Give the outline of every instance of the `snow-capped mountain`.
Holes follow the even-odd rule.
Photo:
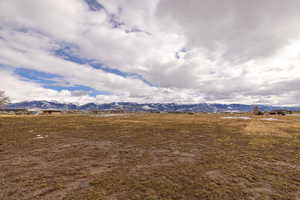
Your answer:
[[[132,112],[142,112],[140,111],[149,112],[248,112],[252,111],[255,105],[235,104],[208,104],[204,103],[196,104],[182,104],[168,103],[164,104],[156,103],[146,104],[142,104],[127,102],[117,102],[113,103],[101,104],[90,103],[83,105],[68,104],[56,102],[40,101],[26,101],[28,102],[13,103],[6,106],[8,108],[15,109],[15,108],[38,109],[49,109],[72,110],[122,110]],[[300,110],[300,107],[281,107],[275,106],[259,105],[259,108],[263,111],[267,111],[275,109],[288,109],[293,111]]]
[[[52,109],[69,110],[74,110],[78,109],[78,106],[74,104],[66,104],[57,102],[39,101],[24,101],[26,102],[14,103],[6,105],[7,108],[18,109],[18,108],[35,109]]]

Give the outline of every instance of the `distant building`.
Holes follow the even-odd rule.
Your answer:
[[[60,110],[43,110],[42,109],[41,114],[46,115],[57,115],[62,114],[64,113]]]
[[[273,110],[268,113],[271,115],[283,115],[292,114],[292,111],[286,110]]]

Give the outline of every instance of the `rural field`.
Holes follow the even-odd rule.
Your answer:
[[[227,200],[231,199],[242,200],[266,200],[270,199],[287,200],[300,200],[300,115],[278,116],[254,116],[247,114],[150,114],[136,113],[120,115],[72,115],[50,116],[0,116],[0,199],[9,200],[51,199],[56,200],[186,200]]]

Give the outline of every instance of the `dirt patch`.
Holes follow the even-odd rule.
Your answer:
[[[213,171],[209,171],[205,174],[211,179],[214,180],[224,180],[225,178],[221,172],[222,171],[216,170],[211,170]]]
[[[243,116],[234,116],[232,117],[224,117],[221,119],[238,119],[247,120],[251,120],[252,118],[251,117]]]
[[[298,165],[292,164],[287,162],[279,161],[277,162],[275,162],[274,165],[285,167],[286,167],[296,170],[300,171],[300,164]]]
[[[128,114],[100,114],[98,115],[94,115],[97,117],[118,117],[123,116],[121,117],[125,116],[128,116]]]

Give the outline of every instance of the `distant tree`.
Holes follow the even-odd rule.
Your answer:
[[[9,97],[6,96],[4,91],[0,91],[0,107],[10,102],[10,101]]]
[[[258,115],[262,115],[265,114],[261,111],[260,110],[258,106],[255,106],[253,109],[253,114]]]

